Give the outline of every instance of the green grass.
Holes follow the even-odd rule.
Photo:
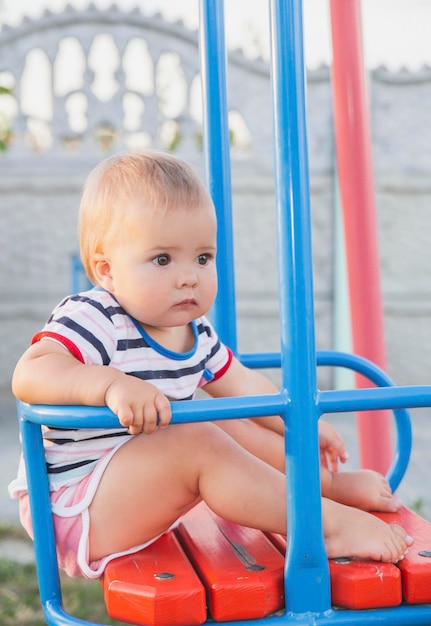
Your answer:
[[[423,498],[417,498],[417,499],[413,501],[409,504],[409,508],[418,515],[426,519],[428,520],[426,521],[431,521],[429,517],[429,507]]]
[[[0,626],[46,626],[39,598],[35,567],[34,563],[26,564],[21,564],[11,560],[0,558]],[[76,617],[92,622],[109,625],[125,626],[124,622],[112,620],[107,615],[100,583],[96,581],[69,578],[61,574],[63,603],[66,611]],[[31,542],[20,528],[14,527],[0,526],[0,540],[12,539]]]

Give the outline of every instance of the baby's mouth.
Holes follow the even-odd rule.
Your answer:
[[[194,306],[197,304],[195,299],[189,298],[191,299],[185,299],[177,303],[175,306],[180,307]]]

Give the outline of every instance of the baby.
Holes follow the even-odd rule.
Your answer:
[[[118,416],[121,427],[114,429],[43,429],[59,563],[71,575],[98,578],[111,558],[141,549],[174,525],[182,515],[203,499],[215,513],[235,523],[283,534],[287,533],[284,428],[280,416],[172,425],[170,402],[193,398],[200,387],[211,397],[239,396],[278,393],[278,389],[265,376],[242,365],[220,340],[206,317],[216,297],[216,218],[213,204],[204,186],[186,163],[170,155],[149,151],[110,157],[92,172],[85,186],[80,209],[80,246],[83,265],[95,288],[66,298],[59,304],[18,363],[13,378],[13,391],[18,399],[30,403],[107,406]],[[319,439],[322,457],[321,477],[324,536],[328,557],[349,556],[396,562],[404,557],[412,540],[400,526],[386,524],[366,511],[396,511],[400,506],[382,475],[369,471],[337,472],[338,462],[348,458],[342,438],[331,425],[319,420]],[[23,525],[32,533],[25,473],[11,485],[11,493],[19,498]]]

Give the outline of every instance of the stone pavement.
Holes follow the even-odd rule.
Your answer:
[[[418,509],[431,520],[431,408],[411,410],[413,429],[413,449],[409,467],[398,491],[401,500],[408,506]],[[8,495],[7,487],[10,481],[15,477],[20,453],[19,432],[14,399],[11,392],[6,390],[0,393],[0,523],[19,524],[17,502],[10,499]],[[352,468],[357,467],[358,454],[355,444],[355,420],[353,415],[341,414],[328,416],[327,420],[335,424],[344,437],[351,457],[345,468]],[[0,555],[5,551],[0,547]]]

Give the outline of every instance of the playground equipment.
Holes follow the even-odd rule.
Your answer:
[[[294,624],[357,624],[376,621],[381,624],[410,626],[431,623],[431,610],[429,597],[411,596],[415,605],[401,604],[401,594],[392,599],[392,606],[367,610],[337,610],[331,606],[330,575],[336,578],[335,563],[328,564],[324,548],[320,507],[319,457],[317,422],[322,413],[388,409],[394,410],[398,433],[398,445],[389,476],[392,488],[396,489],[408,464],[411,436],[407,407],[431,406],[431,386],[397,388],[378,367],[361,357],[335,352],[316,353],[314,339],[314,320],[305,106],[304,65],[302,46],[302,6],[300,0],[271,0],[272,65],[276,207],[278,220],[279,282],[281,321],[281,353],[238,354],[236,337],[229,155],[229,140],[226,121],[225,62],[223,23],[223,3],[218,0],[201,0],[201,37],[205,151],[207,182],[215,204],[219,219],[218,265],[220,288],[213,318],[221,339],[228,344],[244,363],[252,367],[281,367],[282,383],[280,392],[274,395],[181,402],[173,405],[173,423],[280,414],[287,425],[286,454],[289,531],[283,547],[286,552],[282,590],[285,608],[278,605],[259,619],[246,614],[235,618],[213,615],[213,619],[226,619],[227,624],[271,626]],[[118,427],[118,419],[109,410],[84,407],[31,406],[17,403],[28,479],[34,531],[34,542],[41,598],[47,624],[53,626],[83,625],[88,623],[69,615],[62,606],[41,430],[42,424],[60,427]],[[369,378],[375,386],[353,390],[319,391],[316,384],[317,365],[347,367]],[[223,534],[246,560],[257,542],[234,534],[241,529],[223,528]],[[182,621],[173,622],[168,608],[164,616],[147,622],[159,626],[204,623],[206,614],[182,615]],[[423,540],[414,544],[425,550],[427,538],[431,538],[430,527],[404,510],[407,530],[411,519],[421,530]],[[159,572],[168,576],[175,565],[169,558],[178,553],[177,548],[167,544],[155,557],[158,561],[167,554],[169,569]],[[123,580],[113,598],[120,603],[137,581]],[[379,564],[378,583],[386,582],[386,565],[397,570],[392,564]],[[140,591],[133,590],[131,605],[138,603]],[[108,590],[118,579],[115,574],[107,582]],[[260,562],[256,559],[248,564],[252,570]],[[275,582],[270,593],[281,593]],[[194,519],[185,522],[184,534]],[[133,614],[121,616],[133,621]],[[275,544],[284,538],[272,538]]]

